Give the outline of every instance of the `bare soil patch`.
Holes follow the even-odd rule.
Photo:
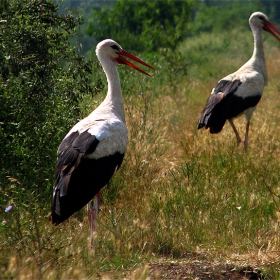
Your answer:
[[[175,279],[198,280],[207,280],[211,279],[220,280],[237,280],[246,279],[255,280],[264,279],[264,278],[259,270],[252,267],[247,267],[239,268],[233,265],[223,264],[216,264],[205,262],[197,261],[189,263],[159,263],[149,264],[148,279],[152,280],[167,279]]]
[[[165,258],[165,257],[148,264],[144,267],[137,268],[132,274],[124,280],[167,280],[165,279],[174,280],[207,280],[211,279],[216,280],[273,280],[268,275],[264,275],[264,271],[257,264],[253,265],[243,265],[229,262],[223,263],[219,260],[209,260],[205,255],[193,253],[187,253],[186,256],[175,259]]]

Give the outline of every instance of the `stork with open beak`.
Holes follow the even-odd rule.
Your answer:
[[[143,61],[126,51],[117,43],[110,38],[99,43],[96,48],[96,54],[102,66],[107,78],[108,86],[108,91],[105,99],[90,115],[83,119],[74,126],[64,138],[58,149],[58,156],[51,211],[52,223],[56,225],[61,223],[83,207],[87,205],[88,218],[90,226],[90,231],[91,249],[94,245],[93,235],[100,197],[101,189],[108,183],[114,172],[120,168],[127,148],[128,136],[127,128],[125,122],[124,104],[121,89],[120,79],[116,66],[118,64],[125,64],[133,68],[146,75],[150,75],[123,57],[127,57],[141,64],[154,70],[155,69]],[[93,208],[90,202],[95,197]]]

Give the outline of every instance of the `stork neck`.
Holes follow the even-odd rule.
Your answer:
[[[254,51],[251,59],[252,61],[253,67],[263,74],[263,76],[265,81],[265,85],[267,82],[267,73],[265,59],[263,43],[262,36],[262,29],[258,28],[252,28],[253,35],[254,39]]]
[[[255,58],[260,59],[263,61],[265,61],[264,50],[263,45],[262,34],[261,29],[257,28],[256,28],[252,30],[254,39],[254,48],[253,57],[257,57]]]
[[[122,96],[120,80],[118,72],[116,66],[115,62],[108,58],[102,59],[102,57],[99,57],[101,63],[104,71],[106,75],[108,84],[108,91],[106,97],[103,102],[109,106],[120,116],[123,121],[125,121],[124,112],[123,100]]]

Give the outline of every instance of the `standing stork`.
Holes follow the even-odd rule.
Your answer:
[[[94,245],[93,237],[94,226],[97,215],[101,189],[108,183],[114,172],[120,168],[125,154],[128,140],[127,129],[125,122],[125,118],[123,101],[119,76],[116,66],[116,64],[125,64],[149,76],[150,75],[130,62],[125,59],[124,56],[155,70],[154,68],[144,62],[128,52],[122,49],[120,45],[111,39],[107,39],[99,43],[96,48],[96,54],[102,66],[107,78],[108,84],[108,90],[107,95],[103,102],[87,117],[82,120],[75,125],[64,138],[58,149],[58,157],[52,202],[51,213],[52,223],[58,225],[64,221],[87,204],[87,210],[90,227],[90,231],[91,249]],[[95,197],[93,207],[89,202]]]
[[[269,32],[279,40],[280,39],[274,32],[280,34],[280,32],[268,19],[266,15],[260,12],[254,12],[249,19],[249,23],[254,37],[254,50],[251,59],[245,63],[242,67],[235,72],[225,77],[219,81],[217,85],[212,91],[202,112],[198,122],[197,128],[199,129],[203,127],[210,128],[210,133],[219,133],[222,129],[227,119],[232,127],[237,139],[237,143],[241,143],[241,139],[232,119],[244,113],[246,118],[246,130],[244,143],[244,147],[247,148],[248,144],[248,137],[250,120],[255,109],[262,95],[264,87],[267,83],[267,74],[262,37],[262,30]]]

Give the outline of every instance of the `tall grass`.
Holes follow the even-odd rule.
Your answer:
[[[248,151],[236,145],[235,137],[228,123],[219,135],[210,135],[207,130],[196,131],[196,122],[210,92],[220,78],[234,71],[248,59],[252,52],[252,38],[249,31],[240,35],[236,30],[233,34],[203,35],[186,40],[179,48],[180,53],[162,49],[158,55],[144,59],[158,69],[152,80],[126,68],[120,68],[126,109],[126,118],[129,131],[129,146],[123,165],[103,192],[95,238],[96,252],[89,252],[89,228],[83,210],[55,229],[48,220],[48,211],[31,201],[21,201],[19,192],[25,190],[15,178],[11,178],[11,189],[7,196],[12,197],[13,209],[8,212],[1,211],[0,218],[7,221],[0,228],[1,255],[0,260],[2,279],[93,279],[100,278],[119,279],[127,275],[127,270],[164,256],[175,258],[182,257],[188,252],[197,252],[218,260],[262,266],[276,279],[279,275],[279,251],[280,247],[279,228],[280,217],[279,210],[279,172],[280,140],[279,129],[280,117],[278,110],[280,106],[279,59],[280,51],[275,40],[265,42],[269,82],[261,101],[252,119]],[[84,101],[85,115],[104,98],[104,94]],[[235,121],[240,134],[244,136],[245,128],[244,116]],[[246,39],[236,45],[236,36]]]

